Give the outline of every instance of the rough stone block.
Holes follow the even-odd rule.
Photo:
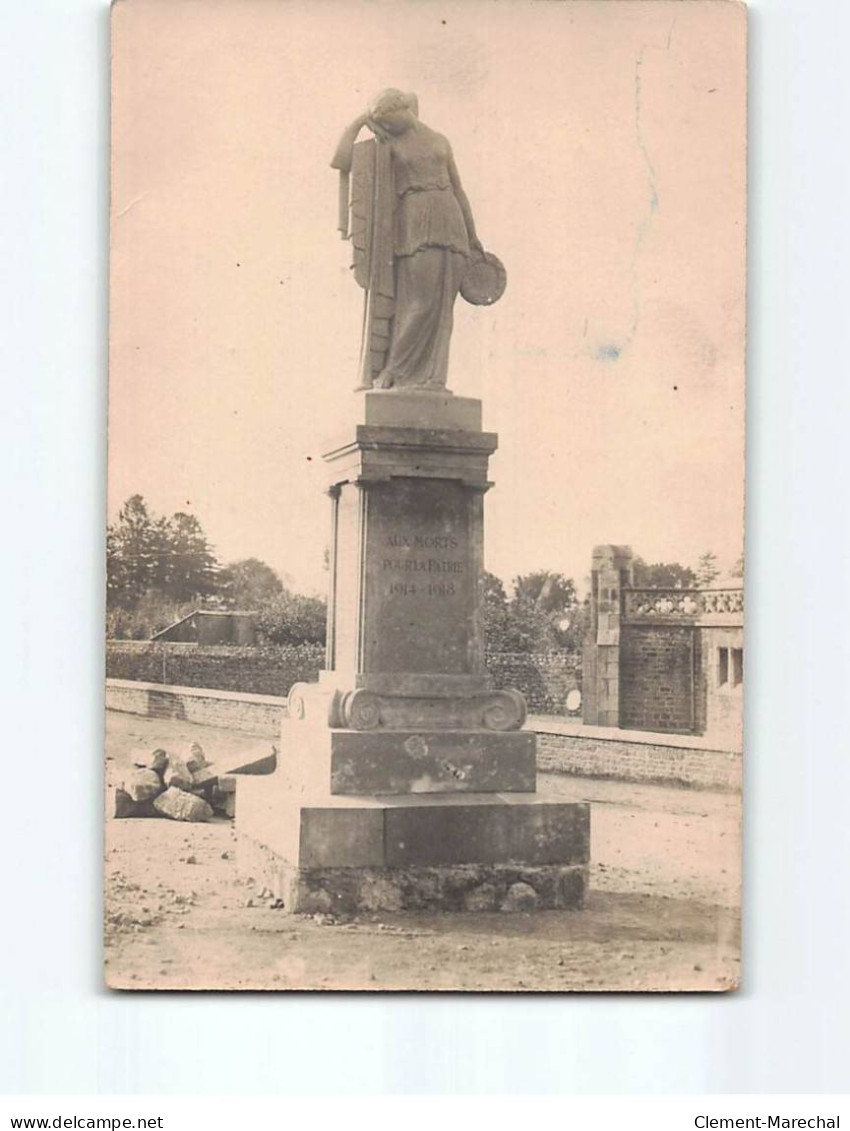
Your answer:
[[[120,819],[134,817],[137,804],[124,789],[119,787],[114,790],[113,799],[113,814],[115,818]]]
[[[498,886],[491,882],[483,882],[467,892],[464,897],[464,910],[477,912],[484,911],[493,911],[498,909],[501,897],[501,892]]]
[[[143,747],[137,747],[132,750],[130,755],[133,765],[140,768],[152,770],[158,774],[162,774],[166,767],[168,756],[166,750],[160,747],[149,748]]]
[[[141,802],[135,801],[125,789],[118,787],[113,791],[113,814],[116,819],[147,817],[156,815],[150,800]]]
[[[538,905],[538,898],[537,893],[533,886],[523,881],[510,885],[500,906],[500,910],[510,912],[527,912],[536,910]]]
[[[223,793],[216,784],[204,795],[216,812],[232,818],[235,816],[235,804],[236,796],[234,792]]]
[[[190,822],[202,822],[211,819],[213,815],[213,811],[210,805],[201,798],[174,787],[170,787],[153,801],[153,806],[161,816],[174,820]]]
[[[532,865],[553,864],[585,864],[589,859],[589,805],[581,803],[560,803],[536,802],[509,804],[503,802],[490,804],[435,806],[402,806],[386,810],[385,852],[387,865],[420,865],[515,862]]]
[[[190,772],[194,772],[200,770],[208,764],[202,746],[196,741],[180,744],[173,750],[173,757],[180,760],[187,767]]]
[[[218,781],[218,774],[213,768],[208,765],[198,770],[192,771],[191,775],[192,783],[192,789],[195,791],[208,792],[217,787]]]
[[[192,772],[184,761],[178,755],[171,753],[168,759],[168,765],[163,775],[163,780],[167,788],[173,787],[180,790],[191,790],[194,784]]]
[[[151,800],[163,792],[164,784],[158,773],[148,769],[136,769],[127,776],[122,784],[125,791],[133,802],[145,802]]]

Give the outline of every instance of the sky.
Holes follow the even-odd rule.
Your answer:
[[[645,560],[693,563],[707,549],[728,569],[742,552],[745,276],[745,25],[743,7],[723,0],[686,4],[667,0],[179,0],[119,0],[113,7],[112,207],[110,306],[109,515],[136,492],[159,514],[189,509],[199,517],[221,561],[258,556],[303,591],[322,592],[329,517],[321,455],[353,418],[363,294],[350,275],[350,246],[336,233],[337,179],[329,164],[339,136],[375,93],[390,85],[418,93],[422,121],[449,136],[483,243],[506,264],[507,291],[494,307],[457,306],[448,383],[454,393],[483,399],[485,428],[500,434],[485,505],[486,567],[504,579],[545,567],[584,581],[596,543],[630,544]]]

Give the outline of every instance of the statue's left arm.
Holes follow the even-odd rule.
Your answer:
[[[454,194],[460,207],[465,223],[471,248],[476,251],[483,252],[483,246],[477,234],[470,204],[462,185],[453,154],[450,147],[448,161],[448,171]]]

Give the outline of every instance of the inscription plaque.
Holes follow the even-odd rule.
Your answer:
[[[476,614],[477,586],[471,516],[478,497],[462,485],[448,480],[398,479],[370,489],[365,577],[365,610],[364,671],[387,671],[465,673],[475,670],[474,626]]]

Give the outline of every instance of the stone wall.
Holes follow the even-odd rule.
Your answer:
[[[660,741],[653,742],[650,734],[637,739],[620,730],[617,737],[592,733],[598,728],[587,727],[582,735],[560,733],[543,720],[533,719],[529,723],[538,733],[538,770],[594,778],[602,778],[654,784],[668,784],[726,792],[740,791],[742,776],[742,756],[737,751],[700,746],[674,745]]]
[[[620,654],[620,726],[627,729],[690,733],[694,728],[694,627],[666,625],[630,625],[621,627]]]
[[[729,791],[740,789],[742,756],[735,750],[715,748],[705,740],[694,737],[638,734],[618,730],[584,726],[578,721],[552,717],[530,716],[526,728],[538,735],[537,763],[539,771],[589,777],[658,784],[674,784],[695,788]],[[109,679],[106,688],[106,709],[156,718],[179,719],[199,724],[241,731],[277,742],[286,709],[285,698]]]
[[[544,714],[567,714],[566,699],[569,691],[582,688],[582,664],[580,654],[561,652],[551,653],[489,653],[486,658],[487,667],[497,688],[515,688],[525,696],[529,711]]]
[[[106,679],[106,709],[153,718],[177,719],[203,725],[239,731],[276,740],[279,735],[281,719],[286,715],[286,700],[282,697],[249,694],[194,687],[167,686],[157,683]]]
[[[107,641],[106,672],[108,678],[224,690],[252,694],[285,696],[294,682],[314,682],[324,664],[325,654],[323,646],[314,644],[295,646],[206,646],[193,644]]]
[[[243,692],[253,694],[286,696],[293,682],[314,682],[325,662],[324,648],[320,645],[239,647],[233,646],[205,646],[185,643],[161,642],[108,641],[106,672],[108,678]],[[581,656],[560,652],[535,654],[494,653],[487,657],[487,666],[498,688],[513,687],[526,695],[529,710],[541,713],[566,714],[566,696],[570,690],[581,687]]]

